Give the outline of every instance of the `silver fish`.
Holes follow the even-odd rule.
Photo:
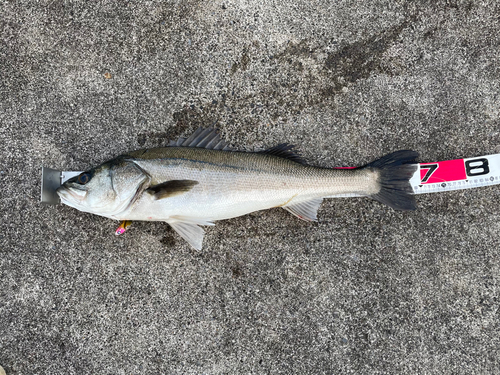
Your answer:
[[[200,226],[213,225],[215,221],[237,217],[252,212],[281,206],[302,220],[315,221],[318,209],[323,199],[347,195],[371,197],[397,210],[414,210],[416,206],[409,180],[417,168],[417,164],[411,163],[418,155],[415,151],[397,151],[360,168],[350,169],[335,169],[310,166],[287,144],[282,144],[264,151],[252,153],[232,151],[213,129],[200,128],[188,139],[181,138],[165,147],[140,150],[131,152],[104,163],[65,182],[57,191],[63,203],[79,210],[118,220],[165,221],[195,249],[201,249],[204,231]]]

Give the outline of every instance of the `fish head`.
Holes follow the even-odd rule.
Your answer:
[[[83,173],[68,180],[61,186],[57,189],[57,193],[61,199],[62,203],[82,211],[108,217],[114,217],[127,209],[142,193],[149,183],[150,179],[149,175],[145,172],[132,161],[124,158],[117,158],[102,164],[99,166]]]

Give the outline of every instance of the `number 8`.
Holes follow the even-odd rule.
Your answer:
[[[489,173],[489,164],[487,159],[485,158],[481,158],[479,159],[475,159],[466,161],[465,164],[466,169],[466,173],[469,177],[487,174]]]

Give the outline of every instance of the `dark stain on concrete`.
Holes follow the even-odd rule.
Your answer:
[[[180,32],[185,28],[186,20],[193,17],[193,12],[197,8],[200,1],[196,0],[190,0],[179,3],[176,7],[169,4],[162,4],[157,7],[149,23],[146,23],[137,36],[137,43],[143,51],[152,54],[163,51],[172,39],[171,35]]]
[[[176,140],[181,136],[188,136],[198,128],[201,127],[207,127],[216,125],[217,121],[217,114],[214,110],[218,105],[218,101],[214,100],[208,105],[195,106],[194,104],[186,106],[181,110],[173,113],[173,118],[175,122],[175,126],[169,127],[169,132],[161,132],[147,131],[138,133],[137,138],[137,142],[140,147],[151,147],[166,146],[172,140]]]
[[[297,43],[289,42],[282,52],[270,57],[266,62],[256,60],[256,64],[266,64],[270,73],[266,82],[260,84],[260,91],[249,94],[240,94],[240,88],[229,83],[221,89],[217,96],[208,101],[191,102],[172,115],[176,125],[169,134],[169,139],[174,139],[183,134],[188,134],[200,127],[207,127],[219,123],[230,123],[234,121],[245,127],[252,127],[261,121],[259,114],[276,121],[283,119],[291,120],[306,108],[325,103],[336,95],[341,95],[343,89],[378,72],[392,75],[398,73],[389,70],[384,64],[384,54],[398,39],[402,31],[416,19],[412,15],[398,25],[365,39],[344,46],[335,52],[329,53],[325,59],[324,46],[314,45],[310,40],[303,40]],[[244,71],[251,76],[253,72],[252,56],[259,55],[259,44],[250,43],[243,49],[239,58],[229,69],[231,76]],[[165,134],[143,133],[138,136],[139,145],[160,143]],[[253,116],[240,116],[248,112]]]
[[[243,274],[243,272],[241,266],[238,264],[235,265],[231,267],[232,275],[233,278],[238,278],[242,276]]]
[[[176,243],[176,239],[174,237],[173,233],[168,233],[167,235],[163,236],[159,243],[161,243],[167,247],[174,247]]]
[[[297,43],[290,42],[284,50],[280,53],[274,56],[276,59],[285,60],[292,56],[307,57],[311,55],[319,49],[315,48],[312,48],[309,44],[307,40],[302,40]]]
[[[242,55],[241,60],[241,69],[244,71],[246,71],[250,62],[251,61],[247,50],[245,50]]]
[[[174,113],[173,117],[176,122],[176,127],[177,131],[174,135],[179,136],[187,130],[191,130],[193,131],[200,127],[205,127],[214,126],[217,122],[218,118],[217,113],[218,101],[214,100],[210,103],[196,106],[194,104],[185,107],[180,111]],[[174,137],[175,140],[178,137]]]
[[[244,49],[241,56],[240,61],[233,63],[230,70],[231,74],[234,75],[238,70],[245,71],[247,70],[250,62],[251,62],[251,58],[250,58],[248,49]]]
[[[342,47],[339,51],[329,54],[324,64],[324,68],[332,77],[333,85],[323,89],[322,94],[326,96],[331,96],[340,91],[349,84],[353,84],[362,79],[366,79],[375,72],[380,72],[384,69],[381,66],[381,61],[386,50],[397,41],[401,33],[408,25],[412,20],[411,18],[388,30],[364,40],[359,41]]]
[[[262,85],[259,92],[241,96],[231,87],[227,87],[219,99],[222,103],[216,108],[211,108],[211,120],[232,121],[233,114],[244,113],[250,107],[255,120],[260,111],[267,114],[274,121],[285,118],[290,120],[307,108],[327,102],[336,95],[341,95],[344,88],[377,73],[393,75],[400,74],[399,70],[389,69],[384,53],[393,45],[398,42],[400,35],[410,24],[416,20],[416,16],[408,16],[404,21],[393,27],[362,40],[346,45],[324,57],[325,46],[313,45],[313,41],[305,40],[288,43],[282,52],[269,57],[269,81]],[[250,57],[255,46],[250,44],[243,51],[240,59],[231,66],[230,72],[233,76],[239,71],[248,71],[251,75]],[[195,113],[198,118],[192,117],[193,113],[183,112],[177,123],[184,125],[202,123],[207,124],[206,113]]]
[[[170,139],[172,135],[171,133],[163,132],[156,132],[148,131],[146,132],[142,132],[137,135],[137,143],[142,147],[146,145],[149,147],[155,147],[159,146],[166,145]]]

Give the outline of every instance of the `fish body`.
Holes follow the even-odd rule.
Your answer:
[[[348,194],[372,197],[397,209],[408,210],[416,208],[410,192],[409,180],[416,169],[416,164],[407,164],[418,155],[412,151],[398,151],[362,168],[348,169],[322,168],[308,165],[292,150],[292,146],[284,144],[259,153],[251,153],[231,151],[213,129],[200,129],[188,139],[181,139],[167,147],[134,151],[120,156],[66,182],[58,191],[63,203],[84,211],[119,220],[164,221],[168,223],[195,248],[201,249],[204,231],[198,225],[212,225],[216,221],[241,216],[255,211],[278,207],[283,207],[301,219],[313,221],[323,198]]]

